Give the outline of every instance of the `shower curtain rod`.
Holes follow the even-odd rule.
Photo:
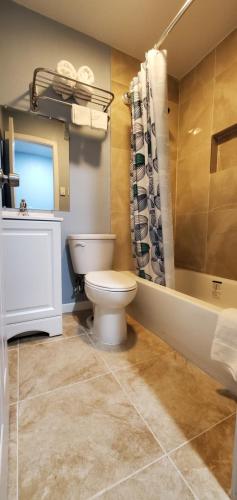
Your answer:
[[[169,34],[191,5],[195,0],[186,0],[181,8],[173,19],[167,27],[163,32],[158,42],[154,45],[154,49],[158,50],[165,40]],[[123,95],[123,99],[124,103],[128,105],[129,101],[130,93],[128,92]]]
[[[155,44],[154,49],[156,49],[158,50],[165,40],[169,34],[191,5],[194,1],[195,0],[186,0],[182,7],[181,8],[173,19],[168,26],[163,32],[157,44]]]

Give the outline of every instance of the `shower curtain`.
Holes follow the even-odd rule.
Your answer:
[[[147,53],[145,62],[141,66],[141,70],[131,83],[130,88],[132,119],[131,140],[131,163],[130,167],[131,195],[130,205],[131,209],[131,229],[133,254],[136,264],[137,274],[141,277],[162,285],[174,288],[174,259],[173,240],[172,207],[168,158],[169,143],[168,126],[167,79],[166,52],[153,49]]]

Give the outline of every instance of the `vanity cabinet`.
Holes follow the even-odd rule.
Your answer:
[[[21,217],[14,219],[3,219],[4,252],[5,284],[6,330],[8,339],[18,334],[26,332],[47,332],[51,336],[62,334],[62,306],[61,283],[61,226],[60,219],[54,218],[50,220],[33,220],[26,217]]]

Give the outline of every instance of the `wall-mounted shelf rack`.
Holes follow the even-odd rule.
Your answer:
[[[71,106],[74,101],[78,99],[82,105],[89,102],[96,107],[96,109],[106,112],[114,99],[114,94],[111,92],[95,86],[61,75],[55,71],[48,69],[39,67],[34,70],[32,83],[30,85],[30,103],[32,111],[37,111],[39,107],[39,102],[45,100]],[[54,89],[55,85],[57,89],[57,93]],[[65,95],[66,99],[60,96]]]

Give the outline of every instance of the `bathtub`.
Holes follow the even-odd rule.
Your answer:
[[[222,364],[211,360],[210,352],[218,315],[222,308],[229,307],[237,307],[237,282],[191,271],[180,269],[176,269],[176,290],[169,289],[140,278],[136,276],[138,288],[137,294],[134,300],[128,307],[128,313],[132,316],[146,328],[152,331],[191,361],[237,395],[237,385]]]

